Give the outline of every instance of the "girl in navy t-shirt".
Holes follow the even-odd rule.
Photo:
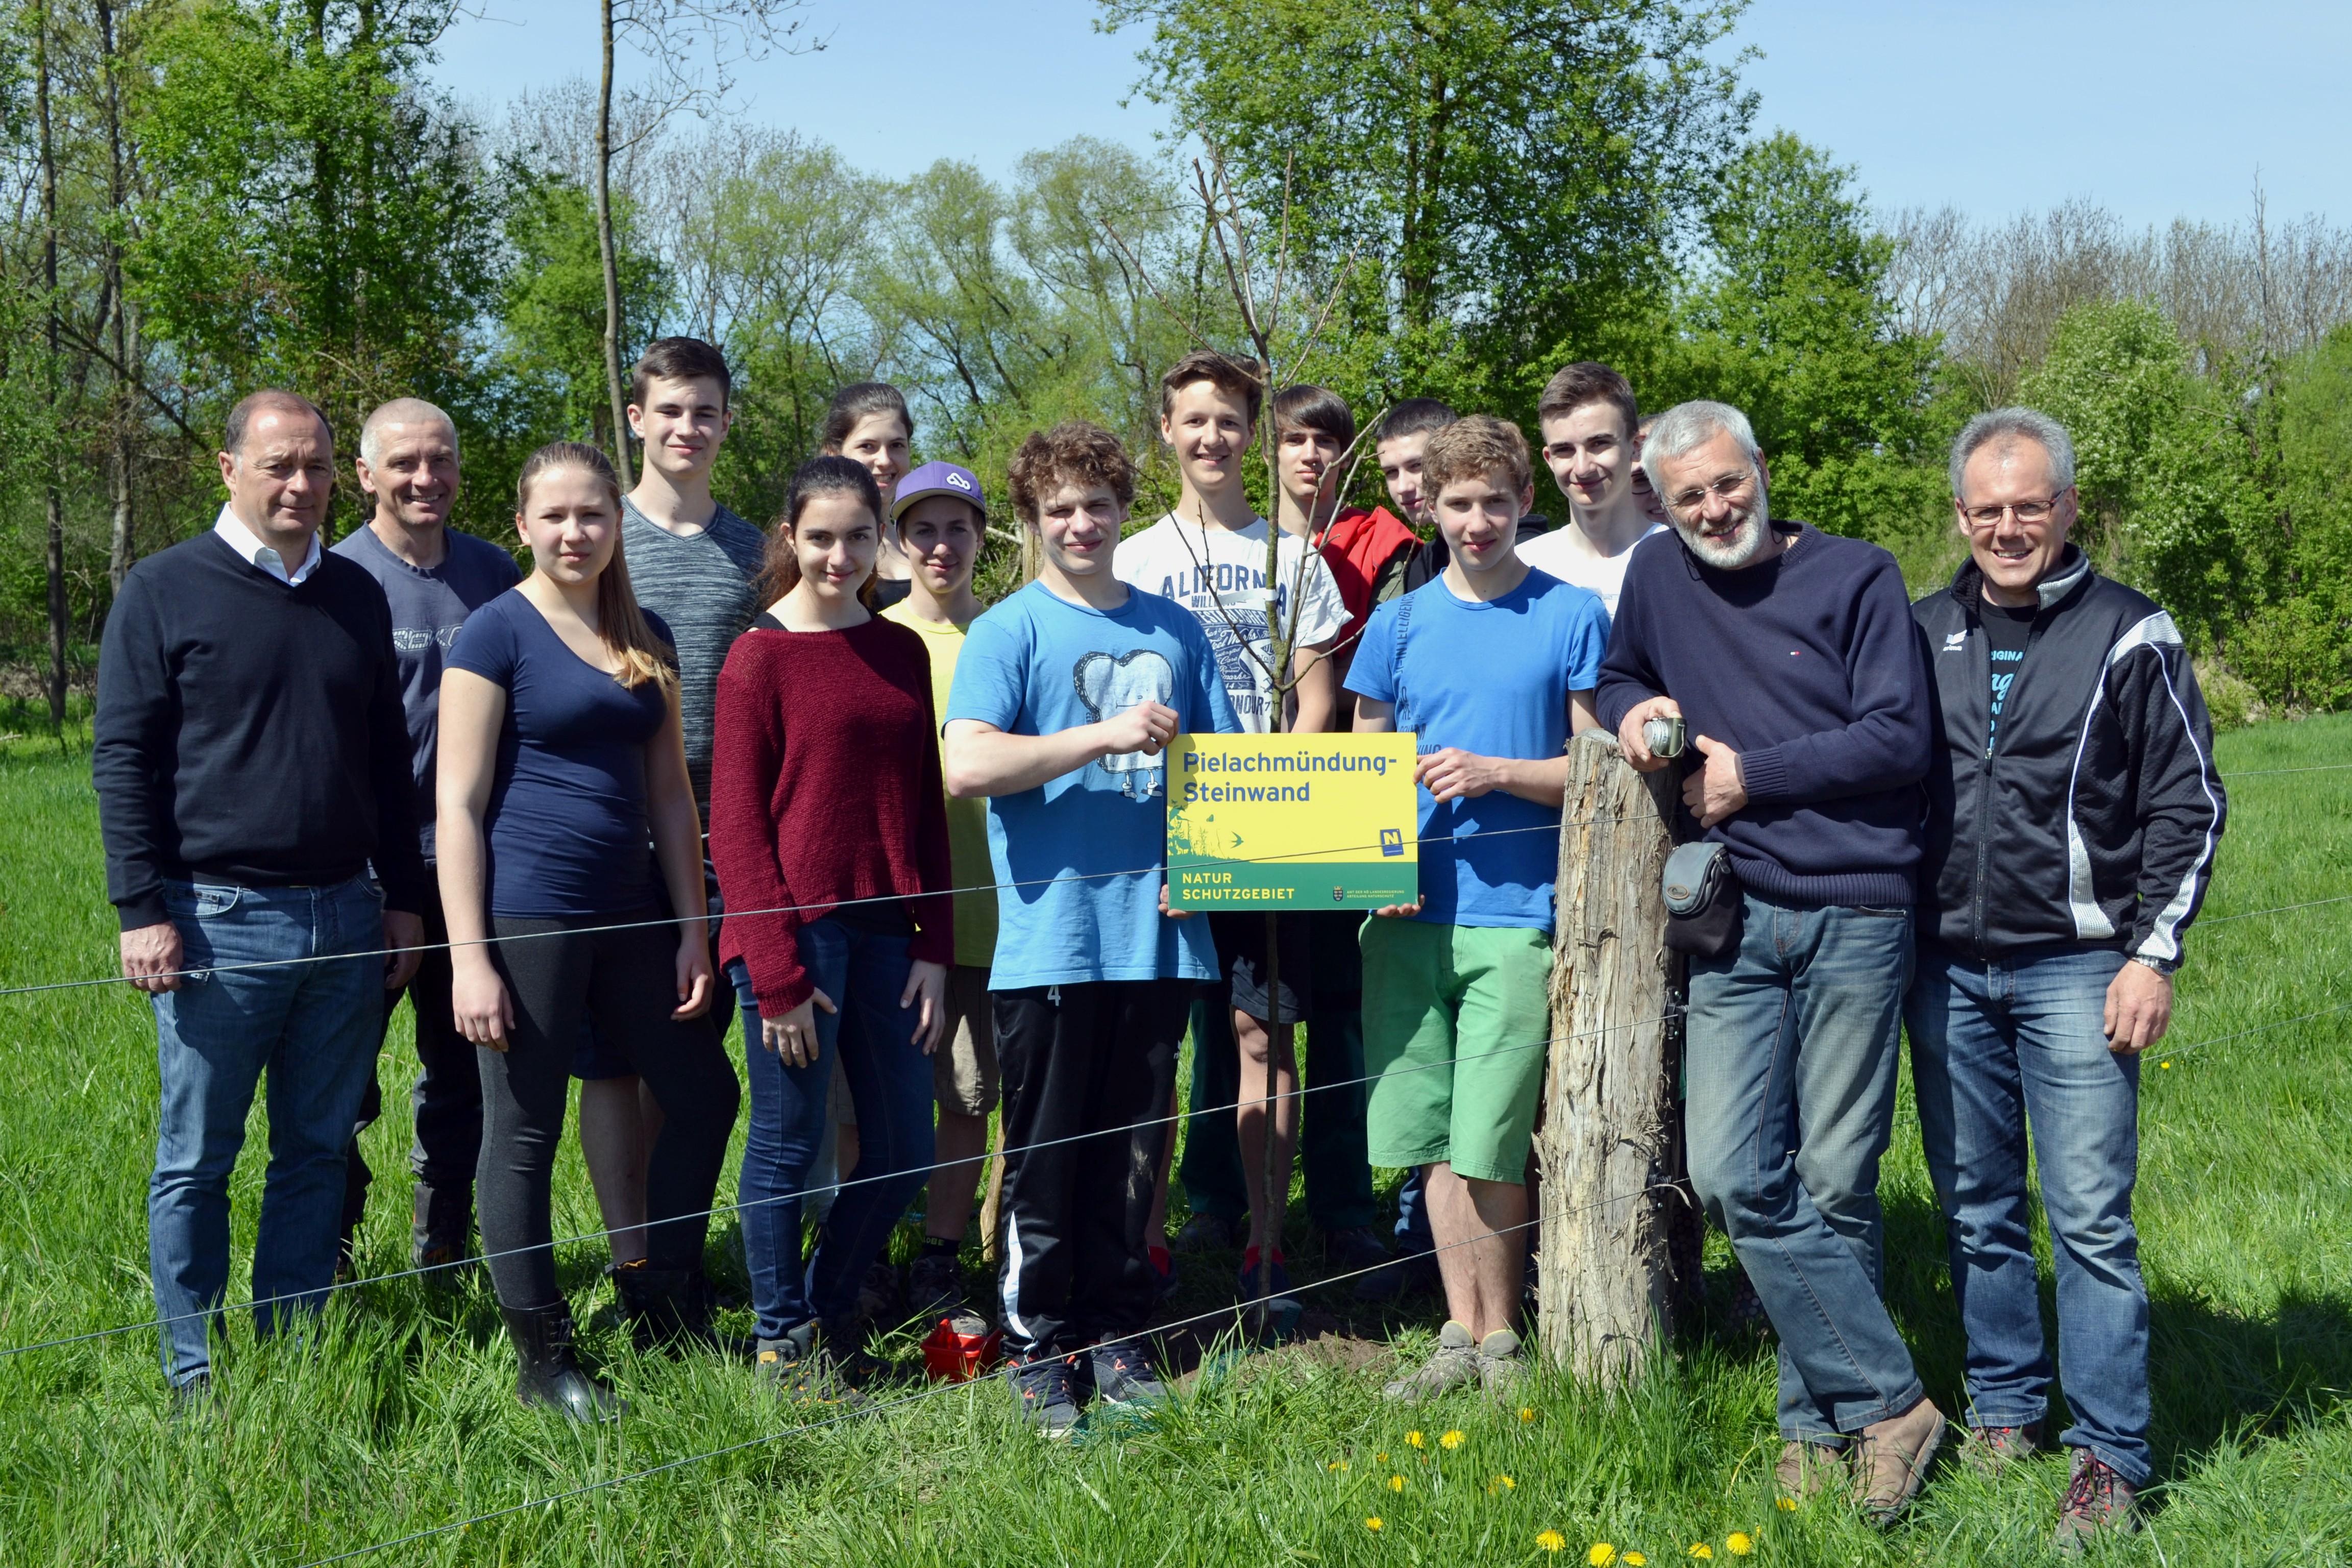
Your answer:
[[[486,1116],[478,1174],[480,1228],[494,1284],[521,1363],[518,1397],[586,1419],[610,1415],[613,1395],[573,1360],[570,1310],[557,1286],[551,1251],[551,1188],[573,1056],[584,1017],[629,1057],[667,1115],[647,1171],[647,1259],[623,1294],[641,1342],[713,1337],[700,1265],[711,1200],[738,1105],[739,1085],[707,1017],[714,989],[704,910],[699,828],[681,741],[677,677],[666,627],[637,607],[619,549],[621,499],[614,469],[597,448],[567,441],[542,447],[525,463],[518,485],[518,528],[534,556],[532,574],[470,616],[451,653],[441,688],[438,776],[439,879],[451,941],[455,1024],[478,1047]]]

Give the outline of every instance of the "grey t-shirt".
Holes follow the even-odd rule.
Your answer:
[[[707,825],[716,681],[730,647],[760,610],[751,587],[765,556],[766,538],[757,528],[721,505],[700,533],[680,537],[657,525],[630,501],[624,501],[623,547],[632,586],[640,605],[666,621],[675,639],[680,671],[681,718],[685,749],[697,801]]]
[[[441,564],[429,570],[415,568],[395,553],[368,526],[362,526],[332,547],[334,552],[359,564],[380,583],[388,600],[407,727],[411,737],[423,854],[428,863],[436,857],[436,772],[438,690],[447,653],[470,612],[520,583],[520,574],[511,555],[486,541],[454,530],[445,531],[448,549]]]

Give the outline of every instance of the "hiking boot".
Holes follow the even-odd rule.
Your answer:
[[[1007,1378],[1022,1419],[1045,1437],[1066,1440],[1081,1419],[1076,1357],[1046,1357],[1007,1365]]]
[[[1849,1479],[1844,1450],[1828,1444],[1792,1439],[1785,1443],[1773,1470],[1778,1496],[1791,1504],[1801,1504],[1823,1492],[1844,1488]]]
[[[1165,1404],[1171,1392],[1160,1380],[1141,1340],[1127,1340],[1098,1347],[1090,1353],[1091,1372],[1097,1399],[1108,1404],[1149,1406]]]
[[[2042,1426],[2037,1422],[2018,1426],[1969,1426],[1963,1439],[1962,1457],[1973,1470],[1989,1477],[2013,1464],[2032,1458],[2039,1450]]]
[[[2081,1553],[2094,1538],[2103,1533],[2127,1534],[2138,1530],[2137,1489],[2088,1449],[2076,1449],[2070,1483],[2062,1506],[2053,1542],[2055,1549],[2069,1556]]]
[[[894,1325],[902,1321],[900,1285],[897,1269],[886,1258],[870,1265],[862,1276],[856,1299],[856,1310],[857,1315],[876,1324]]]
[[[1467,1326],[1449,1319],[1443,1327],[1436,1348],[1420,1369],[1383,1386],[1383,1398],[1402,1403],[1418,1403],[1481,1379],[1481,1362],[1477,1344]]]
[[[568,1305],[561,1303],[548,1308],[527,1310],[501,1308],[501,1314],[518,1354],[517,1398],[526,1405],[555,1411],[581,1423],[598,1423],[616,1420],[625,1407],[607,1384],[582,1367],[575,1356],[573,1322]]]
[[[1179,1231],[1172,1243],[1173,1251],[1181,1252],[1229,1251],[1234,1249],[1245,1237],[1246,1215],[1239,1221],[1231,1221],[1213,1215],[1202,1213],[1193,1215]]]
[[[1946,1420],[1931,1401],[1924,1398],[1905,1414],[1867,1426],[1860,1432],[1853,1478],[1861,1506],[1872,1521],[1882,1526],[1891,1525],[1919,1490],[1942,1440]]]
[[[845,1411],[858,1409],[866,1403],[866,1397],[854,1384],[835,1359],[819,1323],[814,1320],[797,1326],[780,1340],[758,1340],[754,1365],[759,1377],[772,1384],[779,1397],[795,1405],[828,1406]]]
[[[953,1254],[923,1253],[908,1267],[907,1287],[909,1317],[927,1329],[966,1311],[963,1282],[959,1261]]]
[[[1259,1248],[1253,1247],[1245,1249],[1238,1276],[1238,1300],[1244,1304],[1262,1299],[1259,1281],[1261,1257]],[[1290,1293],[1291,1284],[1287,1276],[1283,1254],[1277,1249],[1274,1254],[1268,1289],[1263,1294],[1267,1297],[1284,1297]]]
[[[1483,1393],[1500,1403],[1512,1403],[1527,1367],[1521,1357],[1522,1341],[1514,1331],[1497,1330],[1480,1340],[1477,1349],[1478,1378]]]
[[[755,1352],[754,1342],[721,1332],[713,1322],[714,1295],[701,1269],[655,1269],[639,1261],[610,1269],[625,1319],[630,1323],[634,1343],[641,1353],[677,1349],[709,1349],[735,1359],[751,1360]]]

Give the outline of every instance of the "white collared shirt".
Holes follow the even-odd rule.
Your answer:
[[[310,536],[308,555],[289,575],[278,550],[262,542],[225,502],[215,522],[215,531],[243,559],[292,586],[299,586],[315,571],[323,555],[316,530]]]

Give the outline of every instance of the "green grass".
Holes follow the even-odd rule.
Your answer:
[[[1211,1362],[1186,1401],[1160,1425],[1054,1451],[1018,1430],[993,1383],[803,1434],[734,1367],[630,1355],[597,1274],[600,1247],[564,1247],[562,1274],[632,1410],[620,1426],[586,1433],[521,1410],[485,1288],[436,1303],[412,1280],[350,1291],[307,1347],[255,1344],[238,1323],[216,1415],[173,1426],[147,1332],[0,1359],[0,1563],[294,1564],[739,1443],[753,1447],[367,1558],[383,1563],[1480,1563],[1577,1560],[1598,1540],[1664,1564],[1747,1531],[1759,1564],[2041,1562],[2064,1474],[2053,1458],[1990,1482],[1948,1467],[1907,1523],[1883,1536],[1825,1506],[1776,1513],[1765,1480],[1773,1451],[1769,1351],[1693,1324],[1644,1389],[1613,1401],[1547,1379],[1528,1394],[1529,1421],[1467,1397],[1407,1417],[1379,1401],[1386,1354],[1348,1337]],[[2351,1553],[2352,1144],[2340,1109],[2352,1102],[2352,1012],[2192,1049],[2190,1043],[2352,1002],[2352,904],[2200,926],[2172,1043],[2147,1068],[2138,1215],[2153,1303],[2159,1489],[2147,1533],[2102,1559],[2159,1565],[2336,1563]],[[156,1094],[152,1026],[139,999],[109,988],[0,1000],[0,1346],[135,1322],[150,1317],[142,1212]],[[83,736],[0,741],[0,986],[103,973],[113,961]],[[2209,919],[2352,891],[2352,769],[2241,777]],[[1886,1167],[1890,1299],[1938,1403],[1958,1407],[1962,1349],[1908,1101]],[[371,1273],[404,1261],[405,1085],[414,1069],[403,1020],[383,1061],[387,1114],[365,1144],[381,1178],[362,1260]],[[2352,717],[2241,731],[2221,742],[2230,772],[2352,763]],[[1426,1299],[1384,1319],[1334,1325],[1416,1349],[1438,1315]],[[259,1117],[236,1185],[239,1275],[248,1260],[261,1164]],[[584,1173],[568,1154],[558,1194],[559,1235],[595,1226]],[[713,1266],[731,1269],[732,1226],[713,1235]],[[1178,1310],[1214,1305],[1214,1282],[1198,1279]],[[1565,1537],[1559,1559],[1536,1545],[1546,1529]]]

